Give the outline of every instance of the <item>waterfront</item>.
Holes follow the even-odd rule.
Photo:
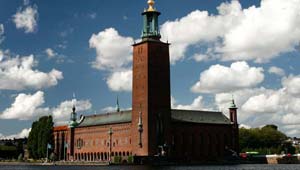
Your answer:
[[[50,166],[28,165],[0,165],[0,170],[84,170],[138,170],[197,170],[201,169],[214,170],[299,170],[300,168],[300,164],[243,164],[241,165],[212,165],[190,166]]]

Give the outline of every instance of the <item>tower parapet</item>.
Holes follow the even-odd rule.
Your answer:
[[[160,11],[159,13],[154,7],[154,3],[155,4],[154,0],[148,0],[148,4],[149,6],[147,10],[144,10],[143,14],[142,12],[143,18],[143,22],[142,39],[144,40],[148,39],[152,39],[159,40],[161,37],[159,30],[158,23],[158,16],[160,15]]]

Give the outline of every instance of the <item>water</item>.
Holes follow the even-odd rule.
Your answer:
[[[300,164],[279,164],[275,165],[261,164],[254,164],[234,165],[204,166],[159,166],[161,167],[155,166],[36,166],[38,165],[34,166],[6,165],[1,165],[0,163],[0,170],[203,170],[256,170],[300,170]]]

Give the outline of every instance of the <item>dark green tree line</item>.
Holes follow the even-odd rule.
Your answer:
[[[239,130],[239,138],[240,148],[241,152],[252,151],[257,151],[262,154],[271,154],[280,153],[283,151],[287,151],[285,141],[287,140],[287,136],[283,133],[279,131],[276,125],[267,125],[261,128],[253,128],[249,129],[241,128]],[[287,150],[291,153],[293,151],[291,150]]]
[[[32,126],[30,134],[29,132],[28,143],[28,148],[30,156],[31,157],[35,159],[45,158],[46,156],[47,150],[47,146],[48,142],[52,147],[54,142],[53,139],[53,121],[52,116],[44,116],[40,118],[39,119],[39,120],[32,123]]]

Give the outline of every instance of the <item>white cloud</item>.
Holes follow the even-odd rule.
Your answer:
[[[18,94],[11,106],[3,111],[3,112],[0,116],[1,119],[11,119],[28,120],[49,113],[49,108],[41,108],[45,101],[44,100],[44,92],[40,91],[39,91],[34,94],[33,95],[29,94],[28,95],[23,93]]]
[[[29,6],[24,9],[25,10],[19,9],[15,15],[13,15],[13,21],[16,25],[16,28],[20,29],[24,29],[25,31],[25,33],[30,33],[35,31],[37,27],[38,14],[37,7],[38,6]]]
[[[57,107],[51,109],[51,112],[53,116],[54,121],[59,123],[61,122],[65,122],[68,120],[69,120],[73,105],[72,102],[72,100],[62,101]],[[80,101],[75,101],[76,103],[76,111],[77,113],[91,109],[92,105],[89,100],[78,100]]]
[[[46,53],[49,59],[54,58],[57,54],[53,49],[49,48],[47,48],[46,50],[45,48],[45,53]]]
[[[248,100],[250,98],[253,96],[254,96],[266,93],[270,93],[270,90],[269,90],[262,87],[260,88],[255,88],[251,89],[249,88],[238,90],[233,92],[219,93],[215,94],[215,102],[218,107],[218,109],[227,114],[228,112],[228,108],[230,105],[232,99],[232,95],[235,100],[235,103],[238,108],[239,106],[238,114],[238,118],[240,123],[246,124],[249,125],[254,125],[246,121],[248,120],[247,119],[253,115],[247,113],[249,112],[241,109],[244,107],[242,107]]]
[[[115,106],[116,107],[110,106],[108,106],[102,109],[101,110],[102,113],[107,113],[116,112],[117,111],[117,107]],[[128,110],[132,110],[132,108],[130,107],[126,107],[128,108],[120,108],[121,111]]]
[[[207,54],[203,54],[197,53],[193,55],[193,59],[197,62],[205,61],[209,59],[210,58]]]
[[[108,77],[107,82],[108,87],[113,91],[131,91],[132,89],[132,70],[123,70],[125,71],[120,71],[114,72]]]
[[[282,79],[282,83],[283,85],[286,89],[288,93],[296,96],[300,97],[300,75],[296,76],[291,75],[287,77]]]
[[[41,116],[46,115],[52,114],[54,122],[63,122],[68,121],[72,110],[72,100],[68,100],[61,102],[58,106],[50,108],[51,107],[45,107],[43,106],[45,102],[44,97],[44,92],[40,91],[35,92],[37,93],[31,94],[26,94],[22,93],[18,94],[15,98],[15,100],[10,107],[4,110],[2,114],[0,114],[0,119],[8,119],[29,120],[34,119]],[[92,105],[89,100],[75,100],[76,104],[76,113],[89,110],[92,106]]]
[[[246,110],[249,113],[253,113],[251,114],[258,113],[256,114],[263,113],[276,113],[280,108],[280,94],[272,92],[271,94],[261,94],[254,96],[250,97],[247,101],[247,102],[242,105],[242,110]]]
[[[92,64],[93,67],[97,69],[104,70],[110,70],[119,69],[123,67],[128,65],[132,60],[132,55],[131,57],[133,40],[131,37],[126,37],[120,36],[118,32],[113,28],[109,28],[102,31],[97,34],[93,34],[90,39],[89,42],[90,48],[95,48],[96,50],[97,55],[96,59]]]
[[[37,65],[37,61],[35,60],[33,55],[29,55],[31,56],[23,57],[7,58],[0,62],[0,89],[9,90],[21,90],[29,88],[32,89],[39,89],[53,86],[57,85],[58,81],[59,80],[63,79],[63,77],[62,72],[59,71],[55,69],[52,69],[49,73],[45,73],[38,70],[33,70],[33,68]]]
[[[274,124],[278,125],[280,129],[289,135],[296,136],[300,136],[300,130],[297,129],[300,122],[300,97],[295,95],[294,93],[290,93],[287,87],[286,88],[283,80],[282,87],[278,89],[268,89],[264,88],[244,89],[233,92],[234,97],[237,105],[239,107],[238,112],[238,117],[239,123],[244,124],[250,125],[251,127],[255,127],[262,126],[268,124]],[[231,97],[231,93],[220,93],[215,95],[215,100],[216,104],[223,112],[228,113],[228,108]],[[292,79],[299,76],[288,76]],[[284,78],[285,81],[289,78]]]
[[[250,129],[252,127],[244,124],[240,124],[239,127],[240,128]]]
[[[203,43],[209,43],[213,44],[214,53],[223,60],[253,60],[257,62],[266,62],[282,53],[293,51],[299,43],[300,35],[300,23],[298,18],[300,17],[300,1],[294,0],[287,1],[277,0],[262,0],[259,7],[252,6],[243,10],[239,1],[233,0],[229,3],[226,2],[217,7],[218,12],[216,15],[210,14],[206,11],[202,11],[196,10],[185,16],[174,21],[168,21],[161,25],[161,30],[162,36],[164,40],[169,40],[172,44],[170,51],[172,64],[183,59],[188,48]]]
[[[114,112],[116,111],[116,107],[109,106],[107,107],[106,107],[102,109],[101,108],[101,112],[107,113]]]
[[[201,96],[199,96],[195,98],[191,104],[184,105],[180,104],[177,104],[177,102],[175,98],[173,97],[171,97],[171,103],[172,109],[176,109],[191,110],[212,110],[210,109],[205,107],[204,103],[203,102],[203,97]]]
[[[284,76],[285,75],[285,71],[284,70],[280,68],[275,66],[271,66],[268,71],[269,73],[278,75],[279,76]]]
[[[226,92],[233,91],[244,88],[253,87],[262,82],[264,79],[263,69],[259,67],[251,67],[245,62],[236,62],[232,63],[230,67],[223,66],[218,64],[217,65],[213,65],[207,70],[206,70],[200,74],[200,78],[198,82],[190,89],[196,93],[207,93]]]
[[[18,139],[28,137],[31,130],[31,128],[26,129],[26,128],[24,129],[20,132],[16,134],[8,135],[7,136],[3,135],[0,133],[0,139]]]

